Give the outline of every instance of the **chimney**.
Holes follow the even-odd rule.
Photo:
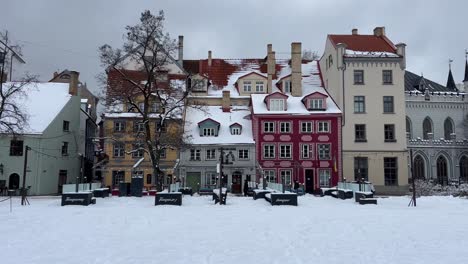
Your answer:
[[[183,41],[184,37],[181,35],[179,36],[178,49],[178,61],[181,67],[182,65],[183,67]]]
[[[69,94],[72,95],[78,95],[78,90],[79,76],[79,72],[75,71],[69,71],[70,77],[69,90]]]
[[[346,47],[347,47],[345,43],[339,43],[335,46],[337,46],[337,68],[340,70],[344,70],[345,68],[344,61],[343,59],[346,51]]]
[[[374,36],[380,37],[385,36],[385,27],[376,27],[373,32],[374,32]]]
[[[352,35],[358,35],[358,29],[354,28],[353,30],[352,28]]]
[[[208,66],[211,67],[212,63],[212,52],[210,49],[208,52]]]
[[[292,42],[291,45],[291,95],[294,96],[302,96],[302,74],[301,70],[302,64],[302,46],[300,42]]]
[[[272,49],[272,44],[268,44],[267,47],[267,78],[268,76],[267,83],[267,92],[268,94],[272,93],[272,81],[276,70],[275,69],[276,60],[275,57],[275,53]]]
[[[406,44],[404,43],[399,43],[395,45],[397,48],[397,55],[398,55],[402,57],[402,62],[400,64],[400,68],[403,70],[405,70],[406,66],[406,54],[405,48],[406,50]]]
[[[230,112],[230,108],[231,104],[230,99],[230,91],[228,90],[223,90],[222,93],[222,111],[225,112]]]
[[[57,71],[56,70],[53,74],[53,78],[55,78],[59,75]]]

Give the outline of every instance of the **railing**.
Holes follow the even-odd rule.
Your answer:
[[[439,146],[463,146],[468,147],[468,141],[467,139],[459,140],[455,140],[435,139],[422,139],[418,137],[419,138],[412,139],[408,139],[408,145],[411,146],[417,145],[420,146],[434,145]]]
[[[268,182],[267,183],[267,187],[271,189],[275,190],[279,192],[283,192],[283,185],[278,183]]]
[[[372,192],[374,189],[372,184],[370,183],[365,183],[347,182],[338,182],[338,189],[344,189],[351,190],[354,192]]]
[[[177,183],[170,184],[169,188],[169,192],[178,192],[180,188],[180,182],[175,182]]]
[[[79,192],[84,191],[92,191],[92,190],[101,188],[101,183],[91,183],[91,189],[89,183],[81,183],[80,185],[79,183],[78,190]],[[77,191],[76,190],[76,184],[64,184],[63,186],[62,193],[73,192]]]

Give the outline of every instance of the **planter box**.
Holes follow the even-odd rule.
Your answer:
[[[178,191],[185,195],[191,195],[191,196],[193,195],[193,191],[191,187],[186,187],[184,188],[180,188]]]
[[[93,190],[93,195],[94,197],[98,197],[102,198],[109,197],[109,189],[107,188],[100,188],[102,189],[97,189]]]
[[[176,205],[181,206],[182,204],[182,193],[157,193],[155,196],[155,205]]]
[[[271,205],[290,205],[297,206],[297,194],[293,193],[271,193],[270,196],[270,201]]]
[[[91,192],[81,192],[76,193],[66,193],[62,194],[61,205],[61,206],[70,205],[80,205],[87,206],[92,203],[93,203],[93,193]]]

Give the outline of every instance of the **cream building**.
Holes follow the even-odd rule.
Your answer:
[[[320,60],[320,69],[325,87],[343,111],[343,176],[346,180],[350,181],[364,178],[372,182],[378,193],[399,194],[406,192],[408,183],[408,156],[405,133],[405,112],[404,77],[406,65],[405,49],[406,45],[402,43],[394,45],[386,36],[384,27],[376,27],[372,35],[359,35],[357,29],[353,29],[351,35],[328,35],[324,53]]]

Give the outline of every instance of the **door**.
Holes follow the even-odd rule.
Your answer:
[[[19,189],[20,178],[18,174],[14,173],[9,176],[9,182],[8,187],[10,190]]]
[[[305,172],[305,192],[312,194],[314,190],[314,171],[311,169],[306,169]]]
[[[241,193],[242,191],[242,174],[239,172],[237,171],[232,174],[232,179],[231,192],[234,193]]]
[[[187,172],[186,181],[186,187],[191,187],[194,193],[199,191],[199,189],[201,181],[201,173],[199,172]]]
[[[67,176],[67,170],[61,170],[59,171],[58,186],[58,192],[60,195],[63,191],[63,185],[66,184]]]

